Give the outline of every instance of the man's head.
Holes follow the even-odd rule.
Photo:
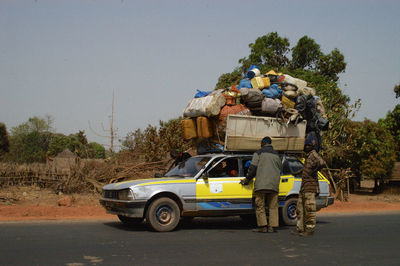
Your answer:
[[[313,134],[309,134],[306,139],[305,142],[305,146],[304,150],[305,152],[309,152],[313,150],[319,151],[318,150],[317,143],[317,139],[315,135]]]
[[[261,147],[263,147],[263,146],[272,144],[272,140],[271,138],[267,136],[268,137],[264,137],[261,142]]]
[[[178,149],[174,149],[170,151],[170,154],[171,158],[175,159],[179,157],[180,153]]]

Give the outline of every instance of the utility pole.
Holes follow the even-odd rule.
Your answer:
[[[110,150],[111,154],[113,152],[114,136],[114,130],[113,126],[114,116],[114,91],[113,89],[112,102],[112,112],[110,120]]]
[[[113,88],[112,101],[112,107],[111,114],[112,115],[108,116],[109,120],[109,130],[104,128],[103,123],[101,123],[102,129],[107,135],[98,134],[91,126],[90,121],[88,121],[89,127],[92,132],[96,135],[103,138],[107,138],[110,140],[109,145],[109,150],[112,154],[114,150],[114,142],[116,135],[116,129],[114,129],[114,90]],[[108,146],[108,144],[104,144],[104,146]],[[108,134],[109,132],[109,136]]]

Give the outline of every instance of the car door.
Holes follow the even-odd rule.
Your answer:
[[[239,183],[242,178],[244,178],[240,165],[240,161],[238,157],[224,157],[213,161],[203,175],[197,179],[196,186],[196,198],[198,210],[216,211],[239,210],[252,208],[251,202],[252,198],[253,182],[247,186],[243,186]]]
[[[294,191],[299,191],[301,184],[301,174],[303,167],[303,165],[297,158],[289,156],[284,156],[283,159],[281,177],[279,189],[279,196],[286,196]]]

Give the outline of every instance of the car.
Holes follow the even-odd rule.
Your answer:
[[[132,225],[142,223],[144,219],[151,229],[161,232],[172,231],[177,227],[181,219],[189,219],[193,217],[210,216],[240,216],[244,219],[255,218],[253,190],[254,178],[249,184],[244,186],[239,183],[241,179],[245,177],[252,158],[252,154],[221,154],[206,154],[191,157],[170,170],[161,178],[132,180],[109,184],[103,187],[103,194],[100,202],[107,212],[118,216],[122,223]],[[282,155],[282,167],[278,198],[280,210],[280,223],[286,225],[296,225],[296,205],[301,183],[301,172],[303,165],[301,161],[294,156]],[[317,210],[332,204],[334,200],[331,195],[329,182],[322,174],[318,173],[320,192],[316,198]]]

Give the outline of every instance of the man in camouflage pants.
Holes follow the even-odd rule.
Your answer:
[[[261,149],[254,153],[246,178],[243,179],[239,182],[243,185],[247,185],[255,177],[254,191],[257,223],[258,228],[254,229],[253,232],[268,233],[276,232],[275,228],[279,226],[278,201],[278,195],[280,179],[280,171],[282,166],[282,162],[278,154],[271,145],[272,141],[270,137],[265,137],[261,142]],[[265,200],[268,204],[269,216],[267,222],[265,206]]]
[[[297,228],[291,233],[302,236],[310,236],[314,234],[316,222],[316,203],[315,196],[319,194],[318,171],[325,165],[325,161],[320,156],[317,151],[319,149],[316,138],[312,135],[307,137],[305,145],[305,152],[307,152],[307,157],[302,174],[302,182],[298,199],[296,212],[297,214]]]

